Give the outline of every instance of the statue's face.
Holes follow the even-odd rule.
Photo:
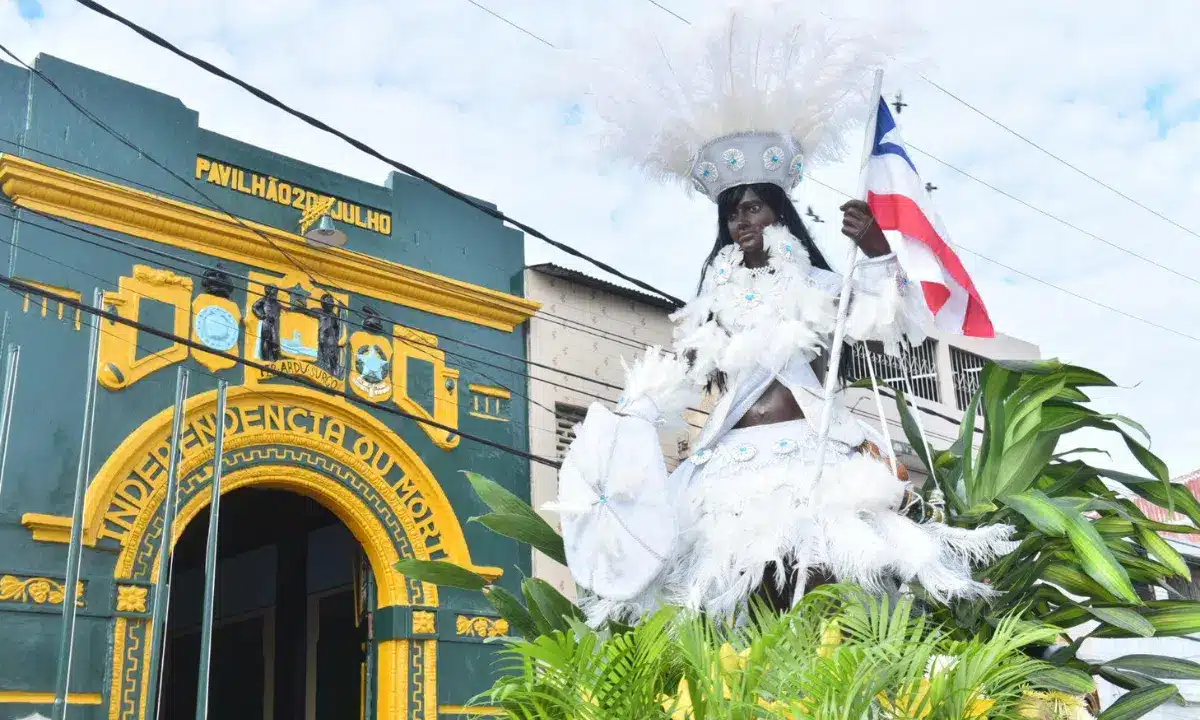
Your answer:
[[[763,231],[778,221],[778,215],[751,189],[747,189],[743,197],[728,218],[728,229],[734,241],[747,256],[761,255],[763,251]]]

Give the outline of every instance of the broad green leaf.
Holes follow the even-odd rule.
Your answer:
[[[924,442],[919,428],[911,413],[906,394],[900,391],[896,391],[896,404],[900,416],[902,429],[905,433],[907,442],[913,447],[914,452],[932,478],[935,469],[929,467],[928,450]]]
[[[963,444],[962,463],[962,470],[963,480],[967,487],[971,487],[974,481],[974,442],[975,426],[978,408],[981,398],[981,391],[977,390],[973,395],[963,417],[958,441]]]
[[[538,634],[536,625],[530,613],[514,595],[498,585],[483,590],[484,595],[493,606],[499,615],[508,621],[511,629],[517,634],[530,639],[535,638]]]
[[[1106,661],[1102,665],[1120,670],[1133,671],[1155,678],[1162,679],[1200,680],[1200,663],[1181,658],[1142,654],[1133,654]]]
[[[1071,365],[1066,365],[1062,368],[1067,380],[1067,385],[1071,387],[1114,387],[1117,385],[1113,381],[1106,376],[1096,371],[1079,366]]]
[[[1072,402],[1087,402],[1092,399],[1085,393],[1073,387],[1066,387],[1057,395],[1053,399],[1061,401]]]
[[[1093,521],[1093,525],[1102,536],[1106,538],[1123,538],[1132,535],[1135,530],[1134,524],[1128,520],[1122,518],[1108,516],[1110,517],[1103,517]]]
[[[1113,470],[1099,469],[1097,473],[1106,478],[1119,482],[1141,497],[1161,507],[1179,512],[1185,515],[1194,523],[1200,525],[1200,503],[1187,486],[1177,483],[1163,483],[1159,479],[1145,478]]]
[[[1007,447],[1001,460],[995,481],[995,491],[998,496],[1021,492],[1028,488],[1040,474],[1052,456],[1059,439],[1059,434],[1051,432],[1040,432],[1028,435]]]
[[[1179,692],[1174,685],[1160,684],[1146,687],[1131,691],[1122,696],[1106,710],[1098,716],[1098,720],[1136,720],[1174,697]]]
[[[1016,386],[1020,376],[998,363],[989,361],[980,374],[980,386],[983,400],[982,404],[985,421],[985,431],[980,453],[980,465],[975,484],[969,488],[968,504],[975,504],[982,500],[992,500],[996,495],[996,481],[999,471],[1000,462],[1005,450],[1004,442],[1006,422],[1004,408],[1004,400]]]
[[[1091,522],[1071,506],[1069,501],[1049,498],[1038,490],[1030,490],[1023,493],[1004,498],[1005,503],[1019,512],[1042,532],[1051,537],[1067,536],[1080,560],[1083,570],[1113,596],[1132,603],[1139,602],[1126,571],[1117,560]]]
[[[1154,557],[1178,576],[1184,577],[1190,582],[1191,574],[1187,564],[1179,552],[1174,549],[1169,543],[1155,532],[1139,524],[1137,531],[1140,544]]]
[[[494,481],[474,472],[464,471],[476,494],[493,512],[502,514],[529,515],[540,517],[527,503]]]
[[[1040,491],[1031,489],[1021,493],[1005,496],[1001,502],[1017,511],[1023,516],[1041,532],[1051,537],[1061,537],[1067,535],[1068,519],[1060,508],[1048,497]]]
[[[1047,377],[1027,378],[1014,396],[1006,401],[1006,429],[1005,444],[1009,446],[1039,429],[1042,406],[1064,388],[1064,377],[1052,375]]]
[[[1056,359],[1034,360],[1025,361],[1021,360],[1014,360],[998,359],[989,361],[988,365],[993,365],[1010,373],[1021,375],[1046,375],[1062,370],[1064,365]]]
[[[1065,629],[1075,627],[1093,618],[1084,607],[1073,604],[1061,606],[1039,618],[1043,623]]]
[[[1140,637],[1151,637],[1156,633],[1153,625],[1136,611],[1125,608],[1115,607],[1086,607],[1087,611],[1094,617],[1108,625],[1120,628]]]
[[[1059,507],[1067,521],[1067,535],[1078,557],[1085,572],[1113,595],[1129,603],[1140,604],[1141,601],[1134,590],[1127,571],[1117,560],[1091,522],[1078,511],[1064,508],[1064,503],[1059,500],[1053,500]]]
[[[1155,601],[1146,604],[1145,608],[1138,608],[1138,612],[1155,627],[1155,637],[1167,637],[1186,636],[1200,632],[1200,602],[1182,601]],[[1098,629],[1094,636],[1111,638],[1135,637],[1126,631],[1112,627]]]
[[[1073,564],[1055,563],[1046,568],[1043,577],[1046,581],[1058,586],[1068,593],[1079,596],[1089,597],[1104,601],[1117,601],[1117,598]]]
[[[1079,447],[1062,452],[1055,455],[1053,459],[1064,459],[1071,455],[1096,454],[1100,454],[1105,456],[1111,458],[1111,453],[1103,449],[1086,447]]]
[[[527,544],[563,565],[567,565],[563,540],[544,520],[525,515],[490,513],[471,520],[481,523],[498,534]]]
[[[395,570],[405,576],[418,581],[427,582],[440,586],[451,587],[466,590],[481,590],[489,585],[489,581],[484,577],[453,563],[442,561],[431,561],[406,558],[398,561],[394,566]]]
[[[1052,667],[1044,670],[1040,670],[1030,677],[1031,684],[1036,687],[1062,691],[1078,695],[1089,693],[1095,689],[1095,685],[1091,676],[1081,671],[1066,667]]]
[[[535,620],[538,615],[549,627],[556,631],[566,631],[570,629],[568,618],[579,620],[585,619],[583,614],[578,607],[565,598],[558,590],[544,581],[536,578],[527,578],[522,585],[523,593],[532,611],[536,606],[537,612]]]

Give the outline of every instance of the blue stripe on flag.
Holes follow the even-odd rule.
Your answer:
[[[902,145],[894,142],[884,142],[885,135],[897,129],[897,125],[886,102],[881,97],[878,112],[874,143],[872,154],[877,156],[892,154],[899,156],[918,174],[915,165]]]

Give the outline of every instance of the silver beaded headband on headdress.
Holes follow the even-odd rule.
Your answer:
[[[791,138],[781,133],[765,132],[742,132],[720,137],[704,145],[693,164],[691,176],[694,182],[694,187],[714,201],[724,191],[734,186],[771,182],[788,192],[801,181],[804,157],[797,143]]]

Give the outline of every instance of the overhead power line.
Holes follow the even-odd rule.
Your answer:
[[[1018,139],[1056,161],[1120,197],[1194,237],[1200,238],[1200,234],[1176,221],[1155,209],[1119,190],[1108,183],[1068,161],[992,116],[930,78],[922,74],[921,78],[930,85]]]
[[[475,0],[466,0],[466,1],[508,25],[542,43],[554,49],[559,48],[547,40],[485,6]]]
[[[141,181],[42,149],[25,146],[12,138],[0,136],[0,144],[7,145],[16,149],[16,154],[23,157],[33,154],[50,158],[153,193],[157,195],[185,202],[195,202],[195,198],[188,197]],[[536,312],[535,317],[594,336],[601,339],[620,343],[637,350],[643,350],[647,347],[645,342],[607,330],[589,327],[580,321],[550,312],[542,308]],[[199,266],[204,270],[212,269],[210,265],[196,262],[187,258],[148,248],[140,248],[146,252],[162,255],[175,261]],[[203,206],[226,214],[230,212],[219,205],[211,204],[203,195],[199,202]],[[38,214],[62,224],[62,219],[40,212]],[[633,326],[632,323],[614,318],[608,318],[611,322]],[[564,302],[563,306],[587,312],[587,309]],[[387,268],[386,261],[378,260],[376,267]],[[480,261],[484,264],[498,269],[509,270],[496,265]],[[457,343],[456,338],[446,338]],[[105,236],[100,236],[104,239],[112,239]]]
[[[1119,190],[1115,187],[1102,180],[1059,155],[1054,152],[1035,142],[1029,137],[1015,130],[1011,127],[980,109],[960,96],[949,90],[943,85],[925,74],[920,74],[919,77],[935,89],[979,116],[1014,137],[1032,148],[1037,150],[1047,157],[1073,170],[1087,179],[1115,194],[1119,197],[1135,205],[1161,220],[1169,223],[1186,233],[1200,239],[1200,234],[1191,228],[1186,227],[1159,211],[1154,209],[1137,199]],[[1116,248],[1121,251],[1130,254],[1135,257],[1157,266],[1162,269],[1196,283],[1200,283],[1200,281],[1191,276],[1185,275],[1164,265],[1155,262],[1149,258],[1143,257],[1139,254],[1122,247],[1091,233],[1086,230],[1076,227],[1059,217],[1054,216],[1043,210],[1025,202],[1019,198],[1014,197],[996,187],[992,186],[961,169],[957,168],[930,155],[935,160],[960,173],[989,187],[993,190],[1011,198],[1033,210],[1040,212],[1045,215],[1048,215],[1056,220],[1065,224],[1099,241]],[[688,19],[681,16],[677,13],[663,6],[656,0],[646,0],[652,5],[669,14],[683,23],[687,25],[691,25]],[[929,156],[928,152],[914,148],[912,149],[922,153]],[[832,20],[826,13],[821,13],[823,16]],[[906,103],[899,103],[906,107]],[[913,144],[908,144],[911,149]]]
[[[560,250],[590,263],[600,269],[670,301],[680,307],[685,303],[677,298],[590,256],[564,243],[552,239],[540,231],[505,214],[429,176],[406,164],[387,156],[365,143],[308,114],[294,108],[255,86],[205,60],[184,51],[155,33],[125,18],[93,0],[75,0],[80,4],[127,27],[146,39],[214,75],[237,85],[261,100],[314,127],[341,139],[362,152],[427,183],[450,196],[494,218],[510,224],[528,234]]]
[[[121,134],[98,117],[42,72],[26,64],[0,43],[0,49],[31,72],[37,75],[88,119],[123,144],[137,152],[139,156],[168,173],[183,185],[199,195],[213,208],[228,216],[234,223],[255,233],[305,275],[315,286],[322,286],[345,292],[334,283],[319,281],[309,269],[305,267],[270,237],[220,205],[212,198],[190,184],[187,180],[132,141]],[[483,350],[492,354],[499,354],[523,363],[529,363],[526,359],[518,358],[454,338],[440,337],[466,346]],[[488,377],[486,373],[476,370],[482,376],[501,387],[528,400],[534,405],[550,411],[540,404]],[[362,261],[382,267],[380,260],[362,254]],[[402,343],[412,346],[417,342],[408,338],[398,338]],[[34,211],[43,216],[65,225],[63,221],[50,215]],[[91,230],[83,230],[103,239],[114,240]],[[348,307],[350,313],[364,316],[362,311]],[[398,325],[394,319],[381,314],[380,318]],[[145,249],[156,254],[172,257],[169,253]],[[591,382],[600,382],[592,378],[576,375],[581,379]],[[549,368],[557,372],[573,376],[570,372]],[[198,265],[195,261],[176,258],[178,260]],[[467,356],[459,356],[475,362],[483,362]],[[354,323],[347,318],[343,318],[350,324]],[[247,285],[246,292],[252,292]],[[455,353],[442,349],[449,354]],[[431,347],[437,346],[419,343]],[[596,395],[597,399],[606,399]]]
[[[953,246],[991,263],[1046,286],[1106,310],[1187,339],[1200,342],[1200,338],[1119,309],[1057,285],[983,254],[958,242],[950,242]],[[848,198],[855,197],[849,193],[809,176],[810,180],[836,193]]]
[[[276,377],[287,379],[333,397],[337,397],[376,411],[400,417],[450,433],[471,441],[557,469],[561,463],[485,438],[465,432],[453,427],[409,413],[401,409],[362,399],[344,390],[330,389],[307,377],[276,370],[268,365],[207,346],[192,340],[100,308],[96,308],[70,297],[51,292],[7,275],[0,274],[0,284],[21,293],[36,295],[108,321],[124,325],[163,339],[205,352]]]
[[[1111,247],[1121,252],[1200,286],[1200,280],[1100,236],[1012,194],[936,156],[929,152],[910,143],[905,143],[908,147],[963,176],[1040,214],[1084,235]]]

